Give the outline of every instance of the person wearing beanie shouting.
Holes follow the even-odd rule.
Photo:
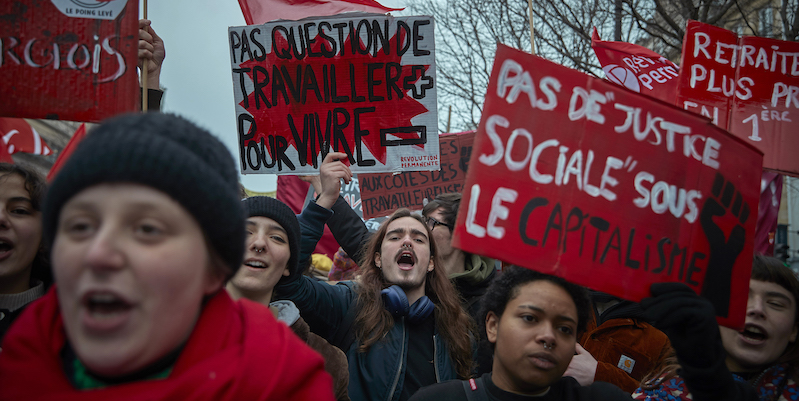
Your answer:
[[[231,155],[215,136],[184,119],[175,116],[152,113],[118,117],[99,126],[82,141],[52,183],[43,203],[43,239],[49,244],[55,284],[48,293],[27,308],[7,333],[0,356],[0,400],[38,399],[81,400],[255,400],[280,399],[333,400],[332,384],[319,356],[273,317],[267,308],[247,300],[233,301],[221,287],[241,267],[244,250],[244,214],[237,193],[237,172]]]
[[[349,400],[347,393],[348,380],[347,359],[343,352],[315,334],[311,333],[307,324],[301,317],[298,309],[291,301],[285,300],[272,302],[273,289],[281,277],[297,274],[300,269],[299,260],[300,226],[291,208],[279,200],[264,195],[241,200],[247,216],[245,250],[243,264],[236,274],[225,286],[233,299],[245,298],[268,306],[274,315],[288,326],[313,349],[321,354],[325,360],[325,369],[334,379],[334,392],[337,400]]]

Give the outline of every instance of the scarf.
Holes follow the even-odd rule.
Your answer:
[[[233,301],[224,290],[212,297],[205,306],[184,348],[167,378],[126,383],[99,389],[83,391],[77,390],[70,384],[62,368],[60,353],[65,344],[66,337],[55,291],[53,287],[45,296],[30,305],[7,334],[0,357],[0,400],[116,400],[120,401],[151,400],[333,400],[331,376],[324,372],[323,359],[292,333],[288,327],[276,321],[267,307],[246,300]]]

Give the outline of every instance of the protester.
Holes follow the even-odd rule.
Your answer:
[[[348,378],[347,359],[343,352],[315,334],[311,333],[307,324],[302,318],[296,306],[290,301],[285,300],[272,302],[273,289],[281,277],[300,271],[299,255],[300,229],[297,219],[290,207],[276,199],[263,196],[246,198],[242,202],[247,216],[246,225],[246,246],[243,264],[234,277],[227,283],[226,288],[233,299],[246,298],[264,305],[268,306],[277,319],[291,328],[293,332],[324,358],[326,371],[334,378],[334,392],[337,400],[350,400],[347,394]]]
[[[479,308],[478,301],[487,289],[496,272],[495,263],[493,259],[465,252],[452,246],[452,233],[454,229],[461,199],[461,193],[445,193],[439,195],[424,206],[422,213],[433,234],[434,239],[441,255],[443,267],[464,300],[467,310],[474,319],[478,320]]]
[[[124,116],[102,124],[83,140],[51,185],[43,205],[43,237],[52,247],[51,254],[56,286],[24,312],[6,336],[0,359],[0,400],[38,399],[83,400],[200,400],[333,399],[331,378],[324,372],[322,359],[274,318],[267,308],[247,300],[233,302],[221,286],[241,267],[244,243],[244,215],[237,193],[237,171],[228,150],[212,134],[181,118],[157,113]]]
[[[465,252],[452,246],[452,235],[455,225],[461,199],[461,193],[443,193],[425,205],[422,212],[426,222],[431,231],[449,278],[455,286],[463,301],[463,305],[472,318],[476,321],[480,321],[479,310],[479,301],[496,275],[495,263],[493,259]],[[473,370],[478,376],[491,371],[492,363],[492,355],[485,343],[485,333],[480,331],[480,346],[476,348],[473,356],[475,365]]]
[[[0,163],[0,343],[12,323],[20,314],[28,304],[43,295],[52,282],[52,275],[47,258],[47,254],[42,245],[41,220],[41,202],[46,186],[45,179],[34,170],[20,165]]]
[[[634,398],[642,400],[796,400],[799,396],[797,381],[799,374],[799,349],[796,338],[799,327],[799,311],[795,302],[799,297],[799,282],[793,272],[778,259],[764,256],[754,256],[744,330],[739,331],[716,325],[714,309],[708,301],[698,296],[688,287],[677,283],[657,284],[652,286],[653,298],[642,301],[647,314],[655,320],[655,325],[668,334],[676,354],[676,360],[670,357],[670,364],[653,379],[642,382],[642,387],[633,394]]]
[[[441,260],[441,265],[462,299],[462,304],[474,321],[478,320],[479,300],[496,274],[495,263],[493,259],[465,252],[452,246],[452,230],[454,229],[461,198],[461,193],[447,193],[439,195],[425,206],[422,212],[425,223],[430,229]],[[358,260],[363,258],[363,245],[371,235],[363,222],[342,197],[338,195],[333,204],[325,206],[330,211],[327,224],[336,239],[344,250]],[[478,374],[490,371],[491,363],[491,356],[485,345],[476,348],[474,355],[475,366],[473,370]],[[322,192],[321,183],[317,180],[310,180],[318,194]],[[320,205],[317,199],[316,205]]]
[[[664,333],[647,323],[643,315],[643,311],[638,303],[628,301],[597,291],[590,291],[593,305],[593,313],[586,330],[582,335],[577,346],[577,352],[564,375],[574,377],[581,385],[587,385],[595,381],[609,382],[632,394],[639,386],[641,379],[652,371],[659,368],[672,349],[667,337]]]
[[[468,253],[453,247],[451,243],[461,197],[461,193],[447,193],[439,195],[424,207],[422,213],[433,234],[433,238],[439,250],[442,266],[448,277],[453,283],[464,302],[464,306],[472,318],[477,320],[479,308],[478,301],[496,274],[494,259]],[[333,205],[327,208],[334,212],[326,223],[336,239],[345,251],[356,261],[362,258],[363,245],[368,239],[370,235],[364,223],[340,195]],[[318,194],[321,190],[318,183],[311,181]]]
[[[491,373],[485,373],[479,378],[466,381],[451,381],[422,389],[410,400],[415,401],[507,400],[532,399],[543,401],[554,400],[630,400],[629,395],[611,384],[599,382],[583,387],[573,378],[563,376],[575,351],[578,336],[585,328],[590,315],[590,299],[585,289],[561,279],[512,265],[490,285],[482,300],[483,323],[488,340],[494,348],[493,368]]]
[[[279,298],[290,299],[295,303],[313,331],[346,351],[350,370],[349,396],[354,400],[406,400],[421,387],[441,381],[469,375],[471,362],[470,319],[460,306],[457,294],[442,270],[430,231],[419,216],[412,215],[407,209],[400,209],[387,219],[371,239],[360,263],[361,273],[356,281],[329,285],[299,274],[293,274],[281,281],[276,288]],[[316,202],[310,202],[300,217],[304,250],[313,249],[331,212],[325,207],[333,204],[340,191],[340,177],[349,182],[351,175],[348,167],[336,159],[346,158],[344,153],[329,153],[319,170],[323,189]]]

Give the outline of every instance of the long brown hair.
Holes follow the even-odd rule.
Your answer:
[[[434,262],[434,269],[427,273],[425,284],[425,294],[435,305],[436,327],[447,343],[451,359],[459,376],[466,379],[470,376],[471,362],[471,336],[473,332],[474,323],[462,308],[458,294],[443,270],[439,271],[440,262],[431,232],[420,216],[412,214],[409,210],[403,208],[396,211],[383,223],[367,244],[359,265],[361,270],[357,299],[359,310],[354,323],[356,338],[360,341],[359,352],[366,352],[373,345],[384,338],[394,324],[394,318],[385,307],[380,292],[391,285],[386,281],[380,269],[376,267],[374,258],[380,249],[390,223],[400,218],[409,217],[416,219],[424,226],[429,240],[430,254]]]
[[[794,296],[794,302],[799,302],[799,281],[790,268],[778,258],[755,254],[753,260],[751,279],[753,280],[773,283],[781,286]],[[645,390],[651,390],[658,387],[659,383],[664,382],[675,376],[680,366],[675,354],[672,349],[670,353],[663,361],[659,368],[652,371],[641,381],[641,388]],[[790,342],[778,360],[771,364],[788,363],[792,368],[790,373],[794,380],[799,380],[799,341]],[[799,305],[795,305],[794,325],[799,324]]]

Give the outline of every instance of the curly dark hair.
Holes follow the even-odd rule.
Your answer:
[[[443,222],[447,224],[451,227],[454,227],[458,212],[460,203],[462,197],[461,193],[453,192],[455,193],[445,193],[437,195],[435,199],[427,203],[422,210],[422,214],[426,217],[439,208],[442,208],[442,216],[444,220]]]
[[[32,168],[23,165],[4,163],[0,163],[0,175],[4,176],[11,174],[15,174],[23,178],[25,188],[31,198],[32,207],[37,211],[41,211],[41,205],[46,189],[46,182],[44,176]]]
[[[592,306],[588,290],[581,286],[569,282],[562,278],[545,274],[513,265],[504,269],[503,273],[491,283],[481,301],[480,321],[481,333],[485,333],[485,323],[488,313],[492,312],[497,316],[502,316],[507,305],[510,301],[518,296],[520,287],[528,283],[543,280],[548,281],[562,288],[570,295],[576,306],[578,319],[577,326],[577,339],[585,330],[588,322],[591,318]],[[492,349],[495,344],[491,344]]]
[[[37,211],[41,211],[41,205],[47,187],[47,183],[44,176],[31,167],[16,164],[0,163],[0,177],[12,175],[18,175],[23,179],[25,188],[30,197],[32,207]],[[42,281],[46,290],[54,282],[49,259],[49,254],[44,246],[40,245],[39,249],[32,263],[31,272],[31,278]]]

